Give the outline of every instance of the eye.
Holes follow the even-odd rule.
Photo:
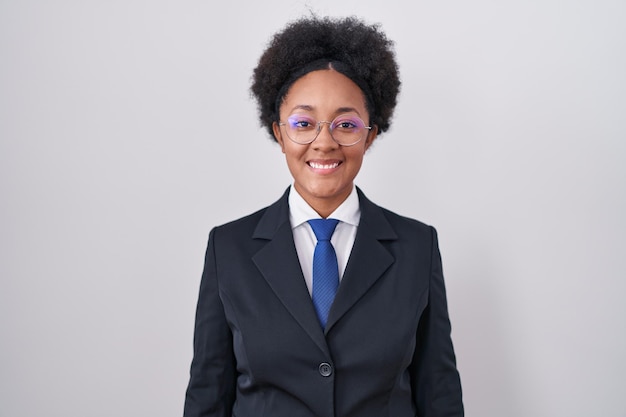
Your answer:
[[[363,122],[359,119],[355,117],[343,117],[339,116],[333,123],[333,130],[343,130],[347,131],[352,130],[356,130],[361,128],[364,126]]]
[[[356,124],[352,121],[343,121],[337,125],[335,126],[338,127],[347,129],[356,127]]]
[[[303,116],[299,115],[295,115],[288,118],[288,124],[292,129],[303,130],[307,130],[311,129],[315,127],[316,123],[313,119]]]

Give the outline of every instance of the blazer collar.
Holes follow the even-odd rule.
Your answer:
[[[289,219],[288,188],[279,200],[267,208],[257,225],[252,238],[267,240],[267,244],[252,257],[254,262],[272,289],[290,313],[307,332],[324,353],[328,353],[328,348],[324,337],[349,309],[350,310],[383,274],[395,260],[382,242],[397,239],[397,235],[388,221],[382,209],[370,201],[357,186],[361,213],[361,217],[354,245],[340,286],[330,311],[326,329],[322,331],[308,293],[296,251]]]
[[[397,235],[385,217],[382,209],[367,198],[359,187],[357,189],[361,213],[360,227],[364,225],[372,236],[381,240],[393,240],[397,239]],[[289,223],[289,208],[288,199],[290,188],[289,186],[278,201],[268,207],[257,225],[253,234],[253,238],[257,239],[266,239],[271,240],[275,234],[285,222]]]
[[[265,210],[257,225],[253,234],[254,239],[266,240],[268,242],[251,258],[274,293],[292,316],[307,333],[325,355],[329,355],[329,350],[322,330],[316,315],[302,272],[294,242],[289,216],[288,198],[289,192],[289,187],[280,199]]]
[[[252,237],[255,239],[264,239],[271,240],[279,229],[286,223],[289,225],[289,208],[288,199],[290,188],[288,187],[279,200],[278,200],[267,208],[258,223]]]
[[[361,212],[361,217],[355,240],[345,272],[330,311],[325,332],[328,333],[347,311],[353,307],[382,276],[387,269],[394,263],[395,259],[382,242],[398,239],[397,235],[385,215],[383,209],[370,201],[357,186]]]

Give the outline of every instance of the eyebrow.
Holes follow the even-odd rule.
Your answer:
[[[340,107],[334,111],[336,112],[334,113],[338,114],[350,112],[353,112],[360,116],[362,115],[353,107]],[[303,104],[301,105],[297,105],[292,108],[292,112],[294,110],[298,110],[313,111],[314,107],[310,105]]]
[[[293,106],[292,111],[295,110],[299,109],[301,110],[312,111],[313,109],[313,107],[309,105],[298,105],[294,107]]]

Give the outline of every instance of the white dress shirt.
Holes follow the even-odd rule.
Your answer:
[[[316,236],[307,221],[321,217],[300,195],[292,184],[289,195],[290,220],[295,244],[301,267],[309,293],[312,294],[312,270],[314,249],[317,242]],[[344,202],[327,217],[339,220],[331,240],[337,256],[339,271],[339,279],[342,279],[355,239],[360,217],[360,210],[358,196],[354,184],[352,192]]]

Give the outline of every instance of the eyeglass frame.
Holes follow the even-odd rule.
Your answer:
[[[333,122],[345,114],[340,114],[331,121],[316,121],[316,133],[314,137],[310,141],[302,142],[297,141],[290,136],[287,129],[286,130],[287,137],[293,142],[297,144],[303,145],[307,145],[313,143],[317,138],[321,132],[322,128],[322,124],[329,124],[329,132],[331,137],[334,142],[341,146],[348,147],[356,145],[360,142],[371,132],[372,126],[362,126],[366,130],[365,134],[361,137],[355,142],[350,144],[344,144],[340,143],[334,138],[332,126]],[[286,126],[288,123],[278,121],[278,126]],[[365,123],[359,116],[354,116],[359,120],[365,124]],[[292,117],[292,115],[288,117]]]

